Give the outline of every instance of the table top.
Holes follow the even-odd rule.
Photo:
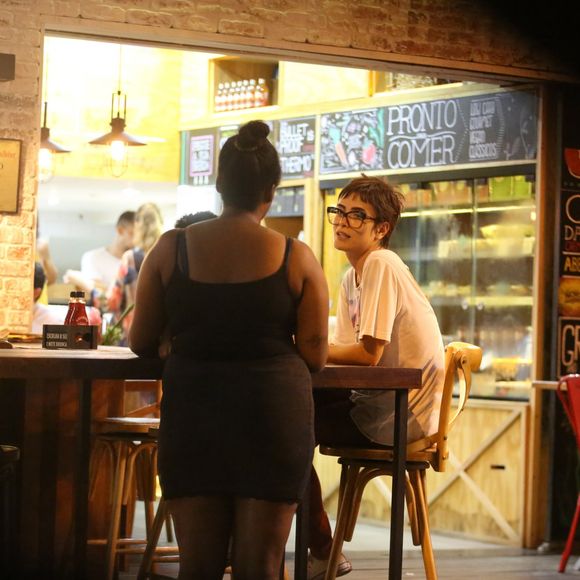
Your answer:
[[[557,389],[558,381],[546,380],[534,380],[536,381],[532,381],[532,387],[537,389],[546,390],[555,390]]]
[[[163,369],[163,360],[140,358],[127,347],[100,346],[96,350],[59,350],[43,349],[39,345],[23,344],[11,349],[0,349],[0,378],[16,379],[133,379],[152,380],[161,378]],[[326,365],[322,371],[312,374],[314,388],[416,389],[422,386],[422,373],[420,369],[402,368],[391,368],[351,365]]]

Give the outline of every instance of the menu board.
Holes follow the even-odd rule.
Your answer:
[[[484,95],[399,104],[377,109],[323,114],[321,120],[320,174],[341,173],[375,169],[404,170],[433,167],[438,168],[464,164],[534,160],[537,152],[537,94],[533,91],[511,91]]]
[[[374,109],[328,113],[321,115],[320,126],[320,173],[324,174],[379,169],[383,168],[383,155],[384,133],[382,109]]]
[[[557,281],[558,329],[558,376],[580,372],[580,112],[578,111],[577,100],[573,93],[564,99],[563,117],[567,120],[563,128],[563,142],[561,176],[559,234],[559,276]]]
[[[537,97],[534,91],[511,91],[501,93],[394,105],[384,108],[385,142],[385,154],[384,167],[392,170],[456,165],[460,164],[535,159],[537,144]]]
[[[203,134],[190,136],[189,143],[189,175],[192,185],[206,185],[215,183],[214,166],[215,137],[213,133],[210,134]]]
[[[275,129],[276,141],[275,145],[279,155],[284,178],[292,178],[311,177],[314,173],[315,124],[315,117],[298,118],[281,120],[276,122]]]

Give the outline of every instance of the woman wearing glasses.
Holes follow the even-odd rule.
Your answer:
[[[444,374],[444,352],[442,338],[434,311],[407,267],[395,252],[389,249],[389,241],[399,219],[403,206],[403,197],[382,179],[363,176],[352,181],[340,192],[337,206],[327,208],[327,216],[333,227],[335,249],[344,251],[352,267],[344,275],[338,300],[336,329],[329,350],[329,362],[344,364],[376,365],[388,367],[423,368],[423,389],[410,392],[408,434],[410,440],[418,439],[436,431]],[[332,393],[315,392],[315,433],[317,442],[332,445],[367,445],[371,442],[383,445],[393,444],[394,392],[343,391]],[[311,479],[310,560],[309,579],[324,579],[332,542],[331,529],[323,507],[319,481],[314,470]],[[343,555],[339,561],[338,576],[350,572],[351,564]]]
[[[314,446],[311,371],[324,367],[328,346],[328,291],[322,270],[309,246],[261,226],[281,177],[279,156],[268,139],[269,127],[258,120],[242,126],[238,134],[228,139],[220,151],[217,184],[225,208],[219,217],[165,233],[147,257],[141,270],[130,342],[132,350],[141,355],[155,355],[167,324],[171,335],[171,352],[165,365],[159,441],[159,471],[163,493],[174,519],[180,552],[180,579],[213,580],[223,577],[229,541],[232,537],[232,574],[241,580],[271,580],[278,577],[293,515],[308,481]]]

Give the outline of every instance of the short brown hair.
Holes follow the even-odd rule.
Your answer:
[[[404,199],[403,195],[383,179],[376,177],[369,177],[361,173],[361,177],[351,180],[340,192],[338,199],[346,198],[356,194],[364,203],[368,203],[372,206],[376,213],[376,224],[381,223],[388,223],[390,227],[388,233],[381,239],[380,244],[382,248],[388,248],[390,238],[400,218],[401,213],[404,208]]]

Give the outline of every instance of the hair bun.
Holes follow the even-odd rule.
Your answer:
[[[237,139],[239,146],[244,149],[250,150],[259,147],[269,134],[270,133],[270,129],[268,125],[262,121],[254,120],[247,123],[240,128]]]

